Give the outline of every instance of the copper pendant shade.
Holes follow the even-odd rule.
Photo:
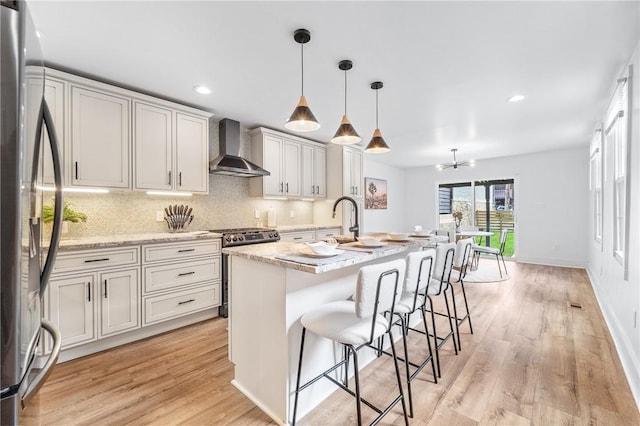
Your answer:
[[[389,147],[382,136],[381,132],[378,126],[378,90],[383,87],[383,83],[378,81],[371,83],[371,89],[376,90],[376,128],[373,134],[372,138],[369,143],[365,149],[365,152],[370,153],[385,153],[390,151]]]
[[[359,143],[362,139],[355,130],[348,118],[347,113],[347,71],[353,67],[352,61],[348,60],[342,60],[339,64],[338,68],[345,72],[345,87],[344,91],[345,97],[345,111],[340,124],[335,134],[331,140],[332,143],[340,145],[351,145]]]
[[[301,97],[296,107],[284,126],[290,130],[300,132],[307,132],[316,130],[321,127],[318,121],[308,106],[304,93],[304,54],[303,52],[304,44],[310,41],[311,36],[309,31],[305,29],[299,29],[294,32],[294,40],[301,45]]]

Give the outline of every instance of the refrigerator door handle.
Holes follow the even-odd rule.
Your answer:
[[[28,404],[31,399],[38,391],[48,377],[56,363],[61,349],[61,334],[54,324],[43,318],[41,324],[42,328],[50,334],[53,339],[53,347],[48,359],[42,368],[29,384],[21,398],[21,404],[23,408]]]
[[[61,161],[59,151],[59,144],[50,110],[44,98],[41,104],[39,118],[36,130],[36,149],[34,155],[38,155],[42,132],[42,126],[45,125],[49,138],[51,149],[53,165],[55,187],[54,208],[54,216],[51,237],[47,257],[40,278],[40,294],[44,295],[50,276],[52,272],[60,241],[63,215],[63,205],[62,184]],[[34,160],[34,165],[38,162]],[[36,182],[35,178],[31,181]],[[34,174],[36,168],[34,167]]]

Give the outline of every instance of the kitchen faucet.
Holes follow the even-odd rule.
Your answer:
[[[355,224],[347,229],[354,234],[354,239],[357,239],[359,236],[358,209],[357,203],[353,198],[346,196],[342,196],[336,200],[333,206],[332,218],[335,218],[336,214],[336,208],[340,201],[346,200],[351,202],[353,204],[355,213]]]

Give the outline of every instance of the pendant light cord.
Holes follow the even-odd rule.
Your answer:
[[[304,96],[304,55],[303,51],[304,47],[304,43],[300,43],[301,47],[301,95]]]
[[[376,129],[378,129],[379,128],[378,123],[378,90],[380,89],[376,89]]]
[[[344,94],[344,105],[345,103],[344,114],[346,117],[347,113],[347,70],[345,70],[344,73],[344,80],[345,78],[344,87],[345,87]]]

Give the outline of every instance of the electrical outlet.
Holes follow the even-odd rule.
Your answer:
[[[164,220],[164,215],[162,211],[157,211],[156,214],[156,221],[159,222],[163,222]]]
[[[296,211],[292,210],[290,212],[290,218],[294,218],[295,216],[295,212]]]
[[[254,213],[254,218],[256,219],[260,219],[260,210],[255,210]]]

